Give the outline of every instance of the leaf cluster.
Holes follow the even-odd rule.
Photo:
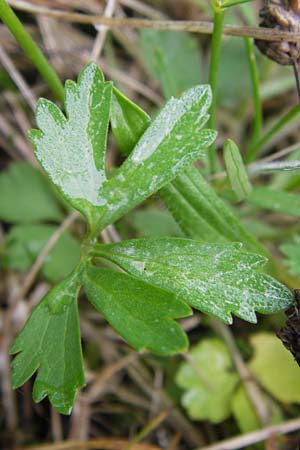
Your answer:
[[[258,270],[266,263],[266,257],[245,251],[240,244],[229,244],[228,240],[243,241],[250,249],[259,248],[231,213],[209,188],[196,169],[190,167],[195,160],[203,156],[216,137],[215,131],[203,128],[208,119],[208,111],[211,100],[210,88],[204,84],[187,90],[178,98],[172,97],[153,122],[142,110],[127,99],[109,82],[105,81],[102,73],[95,64],[88,64],[80,74],[77,83],[67,80],[65,88],[65,114],[52,102],[42,99],[38,102],[36,114],[38,129],[30,131],[30,138],[34,146],[37,159],[67,203],[81,212],[87,222],[88,228],[76,267],[49,291],[32,313],[11,349],[11,354],[17,354],[13,362],[13,384],[16,388],[25,382],[37,371],[33,395],[38,402],[47,396],[60,413],[68,414],[72,407],[77,389],[84,385],[77,301],[79,289],[82,285],[89,300],[118,333],[138,351],[147,350],[160,355],[170,355],[187,350],[188,338],[175,320],[192,314],[192,307],[231,323],[233,314],[251,322],[256,322],[255,312],[268,313],[285,309],[291,302],[291,293],[286,287]],[[170,238],[131,240],[109,245],[97,244],[98,233],[157,191],[168,200],[172,191],[177,191],[179,203],[182,183],[189,184],[190,192],[186,206],[188,210],[202,208],[206,211],[203,221],[207,235],[218,237],[217,244],[205,244],[199,240]],[[115,139],[121,150],[128,155],[122,165],[109,176],[106,166],[107,135],[110,124]],[[176,198],[172,197],[170,209],[175,217],[180,214]],[[104,259],[113,263],[116,269],[107,269],[100,265]],[[187,223],[182,226],[184,231],[189,228]]]

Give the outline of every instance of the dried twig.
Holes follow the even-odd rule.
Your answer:
[[[11,153],[8,144],[11,140],[13,147],[12,145],[16,159],[20,154],[24,160],[29,160],[31,164],[38,165],[35,159],[32,151],[29,145],[24,140],[18,132],[3,115],[0,115],[0,133],[5,137],[6,143],[5,149],[9,153]],[[18,156],[17,151],[19,154]]]
[[[165,15],[161,12],[139,0],[119,0],[119,3],[134,10],[139,13],[144,15],[145,16],[155,19],[161,19],[165,17]]]
[[[105,40],[108,29],[108,26],[104,25],[98,25],[96,27],[98,31],[91,54],[91,60],[97,61],[100,56]],[[104,17],[112,17],[117,3],[117,0],[107,0],[107,3],[104,12]]]
[[[224,440],[212,445],[198,448],[197,450],[238,450],[257,443],[264,441],[277,435],[286,434],[300,429],[300,418],[291,420],[278,425],[269,426],[261,430],[256,431],[239,436],[235,438]]]
[[[26,101],[32,110],[34,111],[37,100],[36,96],[32,91],[23,77],[9,56],[0,44],[0,61],[3,66],[7,71],[12,79],[15,83]]]
[[[210,323],[216,332],[221,335],[225,342],[229,350],[235,365],[245,389],[249,399],[255,410],[256,414],[262,425],[268,425],[270,419],[269,415],[269,411],[262,396],[261,391],[247,367],[237,347],[229,327],[224,324],[216,319],[211,319]]]
[[[20,448],[15,450],[84,450],[93,449],[114,450],[124,450],[128,446],[129,442],[128,440],[116,439],[104,439],[95,439],[84,442],[80,441],[65,441],[63,442],[45,445],[40,445],[32,447]],[[159,447],[144,443],[146,444],[135,444],[131,450],[160,450]]]
[[[212,34],[213,30],[213,23],[209,21],[154,20],[131,18],[119,18],[107,17],[99,15],[88,15],[53,9],[37,6],[22,0],[8,0],[9,4],[17,9],[35,14],[43,14],[49,16],[54,17],[58,20],[67,21],[75,23],[95,25],[102,24],[114,28],[128,27],[140,29],[170,30],[191,32],[203,34]],[[235,25],[225,25],[223,31],[223,35],[246,37],[275,42],[300,42],[300,33],[288,32],[272,29],[260,27],[243,26]]]
[[[125,450],[132,450],[137,443],[138,443],[145,437],[160,425],[168,416],[170,412],[168,411],[163,411],[160,413],[149,422],[135,437],[131,439],[128,445]]]

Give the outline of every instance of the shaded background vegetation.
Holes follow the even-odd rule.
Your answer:
[[[215,443],[275,424],[284,423],[284,432],[288,431],[287,421],[299,417],[300,389],[299,368],[277,338],[276,333],[284,323],[284,314],[259,318],[259,325],[251,325],[236,319],[231,329],[198,313],[180,322],[191,341],[191,353],[171,358],[160,358],[132,351],[81,296],[80,313],[87,385],[78,395],[71,417],[59,416],[46,401],[34,405],[31,396],[32,380],[16,392],[11,391],[9,360],[7,349],[33,308],[51,285],[69,272],[78,259],[79,240],[84,233],[84,225],[78,216],[69,210],[37,166],[26,132],[34,125],[33,109],[38,97],[52,98],[50,92],[5,26],[0,24],[0,168],[0,243],[1,271],[0,294],[0,366],[1,386],[0,409],[0,448],[41,448],[47,442],[49,449],[71,448],[151,448],[176,449],[206,448]],[[243,38],[223,37],[217,95],[218,165],[217,174],[209,175],[205,167],[201,168],[217,192],[256,238],[266,246],[272,255],[278,278],[292,288],[299,287],[300,245],[300,175],[299,118],[294,78],[291,68],[278,65],[255,52],[259,77],[259,96],[262,107],[262,127],[258,124],[260,112],[254,105],[253,83],[249,63],[249,49]],[[43,50],[62,80],[75,78],[86,62],[95,58],[108,79],[112,79],[124,93],[154,117],[165,100],[196,84],[207,83],[211,40],[209,35],[170,31],[139,30],[126,26],[108,29],[59,20],[39,13],[38,6],[86,14],[104,14],[120,18],[131,17],[178,20],[213,20],[212,6],[204,0],[121,0],[108,3],[96,0],[31,0],[32,13],[18,12],[27,29]],[[183,231],[156,196],[101,234],[104,242],[133,237],[184,236]],[[252,188],[241,202],[237,200],[224,168],[221,149],[227,137],[237,143],[246,162]],[[295,432],[288,436],[277,437],[268,431],[265,437],[249,440],[247,446],[259,440],[261,449],[296,449],[300,439],[300,420],[290,430]],[[229,9],[224,17],[227,24],[258,25],[259,1]],[[122,158],[114,141],[110,138],[108,168],[120,164]],[[241,448],[241,441],[226,447],[211,448]]]

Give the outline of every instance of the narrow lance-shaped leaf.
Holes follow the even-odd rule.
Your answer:
[[[161,355],[170,355],[186,350],[188,343],[187,337],[174,319],[189,316],[192,312],[188,306],[168,291],[152,286],[124,273],[96,267],[88,268],[84,277],[84,288],[90,301],[100,312],[117,332],[131,345],[137,350],[148,350]]]
[[[204,154],[204,150],[215,140],[216,132],[208,129],[201,130],[208,118],[207,112],[211,101],[211,91],[209,86],[198,86],[187,91],[178,99],[172,98],[142,136],[128,158],[114,176],[103,185],[99,193],[102,205],[98,212],[100,219],[98,225],[99,229],[111,222],[116,220],[139,203],[156,191],[175,177],[179,171],[192,164],[192,162]]]
[[[110,117],[112,130],[116,142],[122,153],[128,155],[151,122],[150,117],[141,108],[126,97],[117,89],[114,86],[113,91],[111,107],[111,113]]]
[[[238,201],[241,201],[249,195],[252,189],[251,183],[250,183],[247,172],[244,165],[243,160],[238,147],[232,140],[228,139],[225,143],[223,152],[226,169],[229,181]]]
[[[58,186],[61,192],[72,205],[88,217],[90,217],[92,205],[100,205],[99,188],[106,179],[105,170],[105,153],[110,109],[112,86],[110,82],[104,82],[103,74],[95,64],[91,63],[85,67],[79,76],[77,84],[69,80],[65,84],[67,118],[55,104],[45,99],[39,100],[36,111],[36,119],[39,130],[31,130],[29,136],[35,148],[35,153],[37,158],[54,183]]]
[[[250,251],[254,251],[266,255],[267,251],[245,228],[237,217],[231,211],[195,167],[191,167],[179,175],[168,185],[163,188],[160,192],[161,196],[180,225],[187,235],[191,238],[208,242],[225,242],[227,241],[244,243]]]
[[[33,397],[37,403],[47,396],[54,407],[62,414],[69,414],[73,405],[76,391],[84,385],[84,379],[77,305],[76,299],[79,287],[75,273],[52,288],[34,310],[10,350],[11,354],[17,354],[12,363],[13,372],[12,377],[13,388],[17,388],[25,383],[34,373],[38,371],[34,384]]]
[[[173,292],[194,308],[217,317],[228,323],[232,322],[231,314],[253,323],[257,322],[255,311],[262,313],[273,313],[287,308],[292,303],[292,293],[283,285],[268,275],[256,271],[266,263],[266,258],[261,256],[243,251],[239,244],[202,244],[196,241],[178,238],[159,239],[143,239],[131,240],[109,245],[98,245],[94,251],[94,256],[103,257],[117,264],[130,274],[142,280]]]

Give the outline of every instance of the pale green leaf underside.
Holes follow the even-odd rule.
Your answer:
[[[21,386],[38,370],[34,384],[33,393],[34,400],[38,402],[48,396],[52,404],[61,414],[69,414],[72,408],[77,389],[81,388],[84,384],[84,379],[76,298],[79,285],[70,276],[53,288],[36,307],[10,350],[11,354],[17,354],[12,363],[12,381],[14,389]]]
[[[90,267],[84,277],[84,288],[90,301],[100,312],[117,332],[133,347],[137,350],[148,350],[163,356],[177,353],[186,349],[188,344],[186,335],[174,319],[190,315],[192,311],[186,304],[167,291],[150,285],[134,278],[126,274],[106,269]]]
[[[221,340],[214,338],[204,339],[189,352],[189,357],[188,362],[181,364],[176,376],[176,383],[185,390],[181,400],[183,405],[192,419],[203,420],[207,419],[214,423],[219,423],[231,415],[231,399],[239,379],[236,373],[233,372],[233,366],[231,358],[227,348]]]
[[[105,246],[99,245],[93,254],[109,259],[137,278],[173,292],[194,308],[217,317],[228,323],[232,322],[231,314],[253,323],[257,322],[255,311],[266,314],[276,312],[286,308],[292,303],[292,294],[285,286],[268,275],[256,271],[267,262],[262,256],[242,251],[239,244],[202,244],[196,241],[178,238],[153,239],[131,240]]]
[[[212,144],[216,136],[215,131],[202,128],[208,119],[207,111],[211,102],[211,91],[209,86],[203,85],[187,90],[179,99],[171,98],[161,112],[148,128],[137,143],[130,155],[113,177],[104,184],[100,191],[103,207],[99,212],[102,217],[100,225],[104,226],[111,222],[116,220],[139,203],[170,181],[182,170],[204,154],[204,150]]]
[[[250,369],[262,387],[276,399],[283,403],[300,403],[300,386],[299,367],[290,352],[285,348],[277,337],[272,333],[261,332],[255,335],[251,339],[251,343],[254,349],[254,355],[249,365]]]
[[[67,81],[65,86],[66,104],[66,117],[55,104],[45,99],[39,99],[36,111],[36,119],[39,130],[31,130],[29,136],[35,148],[35,153],[37,158],[54,183],[59,187],[62,193],[75,207],[84,212],[89,208],[89,204],[99,205],[99,188],[106,179],[105,170],[105,155],[112,89],[111,83],[105,82],[102,73],[95,64],[88,64],[79,76],[77,85],[71,81]]]

